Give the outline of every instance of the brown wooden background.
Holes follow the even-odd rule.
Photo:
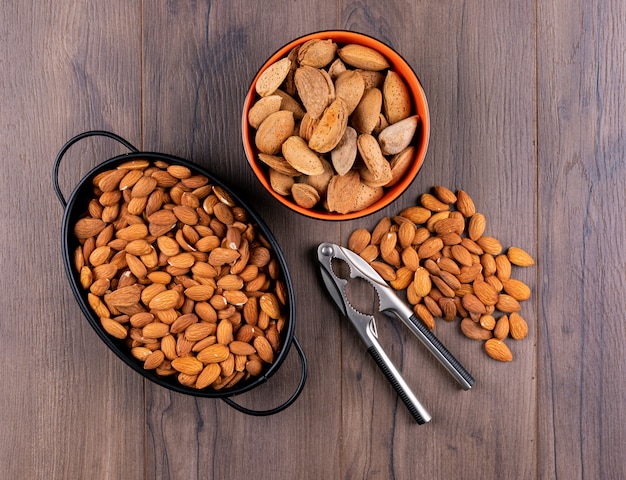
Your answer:
[[[0,191],[1,219],[0,357],[3,371],[0,399],[0,469],[2,478],[315,479],[501,478],[626,479],[626,393],[624,208],[625,204],[626,4],[622,1],[537,0],[524,2],[424,0],[412,1],[143,1],[5,0],[0,11]],[[61,207],[52,190],[51,171],[55,155],[69,137],[91,128],[115,131],[142,149],[188,157],[244,191],[270,225],[286,254],[295,285],[298,315],[296,332],[308,356],[310,371],[304,392],[295,404],[275,417],[257,418],[238,413],[220,401],[189,398],[145,382],[106,349],[84,319],[69,289],[60,258]],[[264,59],[288,40],[309,32],[333,27],[371,34],[396,48],[419,73],[431,105],[432,139],[423,169],[407,193],[380,214],[342,224],[311,220],[285,211],[255,182],[240,145],[240,113],[246,88]],[[322,290],[312,254],[320,241],[344,242],[359,225],[371,229],[380,217],[397,213],[436,183],[468,191],[502,244],[523,246],[539,260],[536,266],[517,275],[532,286],[533,296],[522,311],[532,327],[528,339],[510,344],[516,359],[505,365],[488,359],[477,343],[464,338],[455,324],[438,323],[437,334],[476,377],[475,389],[463,393],[406,330],[393,322],[379,323],[382,342],[434,417],[429,425],[417,426]],[[91,167],[124,150],[109,140],[96,140],[74,147],[60,171],[66,196]],[[285,399],[294,388],[300,366],[294,352],[275,377],[261,387],[238,398],[244,405],[269,407]]]

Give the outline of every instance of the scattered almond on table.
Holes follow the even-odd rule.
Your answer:
[[[486,234],[487,224],[485,216],[477,211],[473,199],[463,190],[454,191],[442,186],[435,186],[430,193],[425,193],[419,197],[419,204],[402,210],[396,217],[382,217],[372,231],[362,228],[354,230],[348,240],[348,247],[367,261],[394,289],[404,293],[414,312],[430,329],[435,329],[435,317],[450,322],[460,318],[460,329],[466,337],[483,342],[487,355],[496,360],[504,362],[511,361],[513,357],[506,340],[521,340],[528,335],[528,325],[520,313],[522,303],[530,298],[531,290],[529,286],[511,276],[515,267],[530,267],[535,263],[533,258],[520,247],[504,248],[499,240]]]

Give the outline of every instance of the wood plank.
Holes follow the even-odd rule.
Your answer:
[[[535,114],[532,108],[536,98],[534,83],[534,10],[531,4],[511,6],[495,2],[454,5],[437,2],[398,5],[351,2],[342,6],[342,25],[374,35],[395,47],[412,65],[423,84],[431,107],[432,135],[426,162],[409,191],[383,212],[356,224],[372,229],[380,216],[397,214],[404,207],[415,204],[419,196],[436,184],[467,190],[488,221],[488,234],[498,237],[505,246],[520,245],[532,250],[536,242],[534,197],[535,179]],[[435,333],[477,379],[474,389],[464,393],[401,323],[381,318],[378,324],[381,341],[434,418],[429,425],[417,427],[349,329],[343,333],[343,478],[455,478],[462,474],[464,478],[531,478],[536,468],[534,403],[536,394],[534,332],[524,342],[509,343],[516,360],[506,366],[487,358],[479,343],[464,338],[457,325],[438,321]],[[536,315],[532,303],[524,307],[524,315],[534,331]],[[534,273],[519,272],[520,278],[534,286]],[[345,242],[351,230],[342,228]]]
[[[626,147],[623,135],[623,102],[625,73],[622,46],[626,40],[626,10],[621,2],[604,2],[594,5],[580,5],[566,1],[538,2],[539,120],[539,211],[540,250],[542,282],[539,299],[540,368],[539,425],[540,476],[549,478],[623,478],[626,474],[623,452],[626,442],[624,413],[626,394],[621,381],[626,373],[622,289],[625,280],[621,267],[625,262],[622,245],[625,229],[619,214],[624,203],[625,171],[623,157]]]
[[[339,478],[340,410],[339,324],[325,321],[337,313],[319,288],[312,255],[317,244],[324,240],[339,241],[339,226],[332,223],[317,223],[298,215],[284,211],[259,185],[246,162],[241,145],[240,116],[247,88],[263,61],[284,43],[308,31],[335,26],[336,6],[327,1],[317,5],[315,9],[327,7],[334,14],[324,19],[294,4],[283,3],[257,9],[251,14],[247,3],[236,1],[224,3],[206,2],[167,4],[160,2],[144,2],[143,12],[144,38],[144,104],[145,148],[184,156],[204,166],[237,189],[264,218],[283,249],[294,285],[297,314],[296,333],[309,360],[309,376],[303,393],[296,403],[275,417],[251,417],[235,411],[219,400],[191,399],[148,385],[147,423],[150,438],[146,455],[147,475],[151,478],[196,478],[208,475],[214,478],[248,478],[251,474],[262,479],[285,477],[305,478],[313,472],[323,478]],[[263,409],[278,405],[293,392],[300,373],[300,364],[293,348],[278,372],[263,385],[236,398],[237,402],[251,408]]]
[[[4,207],[0,246],[4,272],[0,296],[3,315],[1,349],[5,373],[1,394],[0,465],[5,478],[81,478],[92,473],[113,478],[141,478],[143,442],[143,382],[109,352],[88,325],[71,294],[60,257],[60,227],[63,210],[54,197],[50,179],[55,154],[71,135],[90,128],[117,128],[139,139],[140,73],[135,67],[139,58],[139,38],[135,27],[139,11],[122,1],[92,4],[61,1],[48,5],[41,2],[5,1],[0,16],[0,35],[2,48],[0,129],[4,132],[0,148],[4,173],[0,181],[0,199]],[[113,144],[89,143],[75,148],[61,169],[61,187],[66,196],[87,170],[121,149]]]

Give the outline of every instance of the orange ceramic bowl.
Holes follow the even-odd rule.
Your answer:
[[[427,100],[419,79],[409,64],[393,49],[375,38],[355,32],[338,30],[314,32],[298,38],[280,48],[264,63],[251,83],[243,106],[242,125],[242,136],[244,148],[250,166],[265,189],[282,204],[292,210],[308,217],[324,220],[348,220],[363,217],[386,207],[400,196],[414,180],[424,161],[429,141],[430,131],[430,118]],[[420,120],[412,143],[415,147],[415,156],[411,165],[402,179],[389,188],[385,188],[384,195],[377,201],[365,209],[344,214],[326,211],[320,203],[311,209],[304,208],[295,203],[290,196],[284,196],[274,191],[270,183],[267,166],[259,160],[254,138],[255,130],[248,124],[248,111],[259,97],[255,89],[257,81],[262,73],[271,65],[285,56],[295,47],[313,39],[331,39],[340,46],[347,44],[359,44],[373,48],[384,55],[395,72],[399,74],[407,86],[412,98],[413,113],[419,115]]]

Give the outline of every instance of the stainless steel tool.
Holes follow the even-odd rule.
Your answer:
[[[377,292],[379,299],[379,311],[402,321],[450,373],[464,390],[471,389],[474,379],[437,338],[413,313],[411,309],[399,298],[393,290],[373,268],[357,254],[348,249],[335,244],[325,242],[318,246],[317,254],[322,278],[331,297],[345,316],[350,320],[370,354],[400,397],[418,424],[426,423],[432,418],[415,396],[384,351],[378,340],[375,317],[369,314],[365,314],[355,309],[348,300],[345,291],[348,280],[339,277],[333,270],[332,261],[336,259],[345,262],[349,267],[351,278],[360,278],[366,280]]]

